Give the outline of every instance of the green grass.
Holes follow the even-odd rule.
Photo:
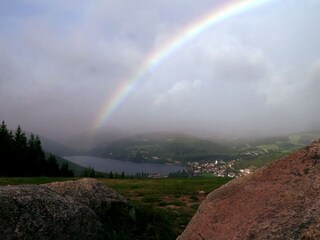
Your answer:
[[[165,223],[172,232],[172,236],[167,239],[176,239],[176,237],[180,235],[196,211],[205,195],[202,195],[198,192],[202,191],[207,194],[229,181],[229,178],[211,177],[187,178],[147,179],[99,179],[109,187],[114,189],[128,199],[134,205],[154,211],[159,215],[166,219]]]
[[[201,191],[208,193],[229,181],[231,179],[227,178],[215,177],[211,176],[210,178],[176,178],[154,179],[108,179],[104,178],[99,180],[104,183],[109,187],[114,189],[121,194],[128,197],[133,196],[145,196],[149,195],[158,198],[167,195],[171,195],[174,197],[178,197],[182,195],[192,195]],[[47,183],[61,181],[74,180],[78,178],[42,177],[0,177],[0,185],[38,184],[43,184]]]
[[[8,185],[12,185],[31,184],[43,184],[53,182],[58,182],[71,180],[75,180],[75,178],[69,178],[51,177],[0,177],[0,184],[1,186]]]
[[[170,202],[172,201],[167,202],[165,201],[161,201],[160,203],[159,201],[159,206],[163,207],[168,206],[185,206],[185,203],[181,201],[174,201]]]
[[[266,152],[273,151],[277,151],[279,150],[279,146],[276,144],[264,144],[266,145],[262,145],[256,146],[259,148],[265,151]]]
[[[191,195],[200,191],[205,191],[203,192],[208,193],[229,181],[230,179],[226,178],[216,177],[209,178],[176,178],[154,179],[98,179],[108,186],[114,189],[120,193],[126,196],[138,195],[142,196],[149,195],[158,195],[162,196],[166,195],[170,195],[174,196],[179,195]]]
[[[160,201],[160,197],[161,196],[157,195],[151,194],[153,195],[149,195],[145,196],[142,198],[142,202],[147,203],[153,203],[158,202]]]
[[[297,145],[301,143],[300,142],[301,136],[298,134],[294,134],[289,136],[289,141],[293,144]]]
[[[239,160],[235,162],[234,167],[237,169],[254,168],[259,168],[264,166],[287,155],[289,153],[285,152],[271,152],[271,153],[253,158],[251,159],[245,159]]]

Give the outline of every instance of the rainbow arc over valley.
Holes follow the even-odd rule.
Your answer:
[[[146,58],[142,65],[130,76],[121,83],[114,92],[112,96],[108,96],[101,108],[98,115],[94,120],[93,129],[96,130],[103,126],[117,109],[129,96],[148,73],[152,73],[155,69],[175,52],[181,48],[187,43],[209,28],[223,21],[233,17],[239,14],[261,6],[276,0],[231,0],[223,2],[225,3],[211,10],[208,14],[197,19],[184,27],[181,31],[174,35],[171,39],[152,51]]]

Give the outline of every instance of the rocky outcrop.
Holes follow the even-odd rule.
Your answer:
[[[114,191],[114,190],[107,187],[102,183],[94,179],[90,178],[86,178],[79,181],[58,182],[42,185],[49,188],[60,195],[64,197],[72,200],[82,204],[88,207],[94,211],[99,217],[104,217],[110,215],[109,213],[112,212],[121,211],[123,208],[127,210],[128,206],[128,203],[126,199]]]
[[[228,239],[320,239],[320,140],[317,140],[308,146],[261,169],[249,176],[234,180],[209,194],[196,213],[179,239],[181,240]]]
[[[0,239],[101,239],[105,238],[107,234],[105,231],[108,217],[107,213],[113,213],[114,209],[123,211],[127,213],[128,208],[127,201],[112,190],[106,187],[99,181],[92,179],[81,179],[83,180],[48,184],[38,186],[34,185],[25,185],[0,187]]]

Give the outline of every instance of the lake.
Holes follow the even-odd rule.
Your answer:
[[[96,171],[105,172],[109,173],[110,171],[119,173],[123,172],[128,175],[139,173],[144,172],[142,173],[157,174],[167,174],[173,172],[181,171],[185,168],[179,166],[173,165],[162,164],[150,163],[142,163],[127,161],[110,159],[90,156],[68,156],[64,158],[72,162],[84,167],[93,167]]]

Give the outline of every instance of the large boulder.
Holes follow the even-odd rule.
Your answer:
[[[26,185],[20,186],[8,186],[0,188],[0,239],[97,239],[102,230],[100,221],[96,214],[91,209],[84,205],[69,199],[63,197],[49,189],[43,186]]]
[[[101,182],[91,179],[84,179],[77,181],[73,181],[40,185],[28,185],[8,186],[0,187],[0,239],[63,239],[102,239],[109,235],[106,231],[108,222],[104,220],[109,218],[104,214],[114,213],[114,208],[118,209],[123,209],[124,214],[129,214],[126,211],[128,208],[126,200],[112,190],[104,186]],[[117,218],[117,215],[109,216],[111,218]]]
[[[320,140],[317,140],[308,146],[261,169],[249,176],[232,181],[209,194],[196,213],[179,239],[182,240],[213,239],[217,240],[226,239],[320,239]]]
[[[82,204],[88,207],[94,211],[100,218],[104,223],[108,222],[113,225],[121,221],[128,215],[128,211],[132,208],[130,208],[127,200],[112,189],[107,187],[103,183],[96,180],[92,178],[85,178],[77,181],[56,182],[42,185],[49,188],[64,197],[72,200]]]

